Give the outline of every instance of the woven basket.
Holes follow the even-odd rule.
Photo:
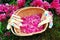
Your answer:
[[[39,13],[43,15],[45,11],[43,8],[40,8],[40,7],[26,7],[26,8],[21,8],[21,9],[19,9],[15,12],[15,15],[21,16],[20,17],[30,16],[30,15],[34,15],[35,13]],[[47,29],[48,26],[48,23],[44,24],[44,29],[41,31],[39,32],[30,33],[30,34],[22,33],[20,30],[20,29],[16,28],[15,27],[13,28],[11,27],[11,30],[13,34],[17,35],[17,36],[31,36],[31,35],[38,34],[38,33],[41,33],[44,32]],[[14,30],[13,30],[14,29]]]

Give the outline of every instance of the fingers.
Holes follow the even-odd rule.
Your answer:
[[[19,22],[23,22],[23,21],[20,17],[20,19],[14,17],[11,19],[13,19]]]
[[[15,20],[19,22],[23,22],[23,21],[20,16],[19,16],[13,14],[11,18],[10,18],[8,22],[14,21]]]
[[[17,15],[13,14],[12,17],[14,17],[20,19],[21,17]]]
[[[49,24],[49,28],[52,28],[53,24],[53,22],[52,20]]]
[[[40,27],[40,26],[45,24],[49,22],[50,21],[45,20],[41,22],[38,24],[38,27]]]
[[[41,19],[42,20],[46,19],[47,16],[50,16],[48,15],[49,11],[45,11],[42,16]]]
[[[7,27],[8,30],[11,29],[11,25],[8,24]]]
[[[52,17],[49,23],[49,28],[52,28],[53,26],[53,17]]]
[[[22,23],[20,22],[12,22],[19,27],[22,26]]]
[[[22,23],[15,21],[16,22],[12,22],[8,23],[7,27],[8,31],[11,27],[12,26],[18,28],[19,30],[21,25],[22,27]]]
[[[21,19],[21,17],[14,15],[12,15],[8,22],[7,29],[11,29],[8,27],[11,26],[9,27],[13,26],[19,29],[20,26],[22,26],[22,23],[20,23],[24,21]]]
[[[45,17],[44,13],[41,18],[41,21],[43,21]]]
[[[11,23],[10,25],[16,28],[20,29],[20,27],[15,23]]]
[[[51,17],[47,17],[47,19],[39,23],[38,26],[39,28],[42,24],[43,25],[47,23],[51,21],[49,20],[53,17],[49,16]]]
[[[53,24],[49,22],[52,20],[53,20],[51,14],[50,16],[49,11],[45,11],[41,18],[41,21],[38,25],[39,28],[40,26],[45,24],[48,23]]]

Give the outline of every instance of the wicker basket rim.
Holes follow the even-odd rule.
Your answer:
[[[27,34],[17,33],[15,29],[14,29],[16,33],[13,32],[12,27],[11,29],[12,33],[18,36],[29,36],[40,33],[44,32],[47,28],[48,27],[48,23],[47,23],[44,29],[45,30],[43,30],[40,32],[29,34]],[[20,13],[18,12],[31,8],[37,8],[41,9],[45,11],[46,10],[40,7],[26,7],[24,8],[18,9],[15,13],[15,15],[19,15],[16,13]]]

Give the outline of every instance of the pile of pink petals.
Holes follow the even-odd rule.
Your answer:
[[[17,3],[18,7],[22,7],[25,6],[26,0],[17,0]]]
[[[53,0],[51,4],[51,8],[54,8],[56,11],[57,15],[60,15],[60,0]]]
[[[49,7],[50,9],[50,4],[46,1],[38,0],[34,0],[29,4],[32,6],[41,7],[47,10],[48,10]]]
[[[5,14],[0,14],[0,20],[1,22],[5,20],[6,18],[6,14],[4,13]]]
[[[12,13],[18,9],[19,8],[15,5],[10,5],[7,3],[5,4],[0,4],[0,12],[4,12],[5,14],[11,16]],[[2,13],[2,14],[3,14],[4,13]]]
[[[38,32],[44,29],[44,26],[43,25],[39,27],[37,27],[40,21],[41,22],[40,18],[41,20],[41,15],[36,14],[31,16],[21,18],[23,19],[22,25],[23,23],[23,26],[20,26],[21,32],[29,34],[27,33],[30,33]]]
[[[16,11],[18,8],[16,5],[9,5],[9,4],[0,4],[0,21],[4,20],[3,21],[5,20],[7,17],[10,17],[14,13],[14,11]],[[3,16],[3,15],[5,15]],[[2,18],[3,17],[3,18]]]

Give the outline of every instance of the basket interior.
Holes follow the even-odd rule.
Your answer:
[[[16,12],[16,16],[17,15],[21,17],[25,17],[30,16],[36,14],[40,14],[40,15],[44,13],[44,10],[43,10],[39,8],[27,8],[25,9],[21,9]],[[21,33],[20,29],[14,28],[16,33],[18,34]],[[44,24],[44,29],[46,26],[46,24]],[[22,34],[24,34],[23,32]]]
[[[44,10],[37,8],[28,8],[23,10],[18,10],[20,11],[16,13],[17,15],[21,17],[30,16],[36,14],[43,14],[44,12]]]

